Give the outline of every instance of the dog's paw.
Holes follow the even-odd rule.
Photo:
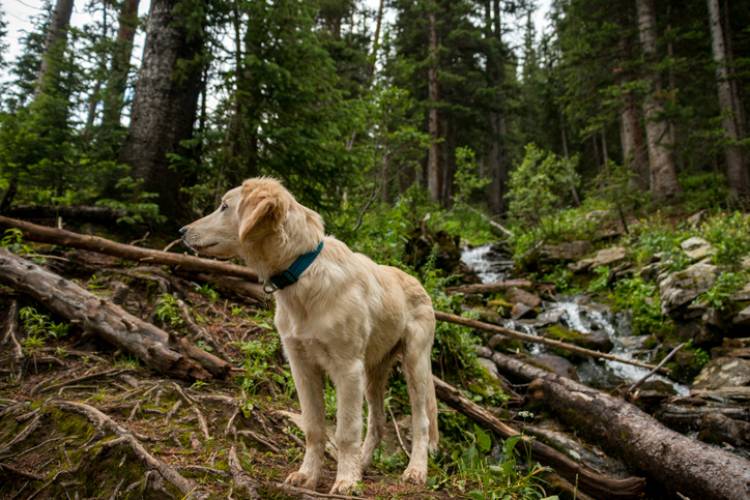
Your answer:
[[[286,484],[297,487],[300,487],[312,490],[316,488],[318,482],[318,478],[316,477],[300,471],[290,473],[284,482]]]
[[[402,481],[419,485],[425,484],[427,477],[427,473],[426,468],[408,467],[407,468],[402,475]]]
[[[356,488],[358,481],[354,479],[346,478],[337,478],[332,487],[329,494],[334,494],[347,495],[351,493]]]

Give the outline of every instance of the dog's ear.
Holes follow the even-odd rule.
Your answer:
[[[272,231],[282,221],[286,211],[284,201],[277,192],[250,184],[244,184],[242,190],[241,199],[238,207],[239,223],[239,241],[245,241],[254,236],[262,236]]]

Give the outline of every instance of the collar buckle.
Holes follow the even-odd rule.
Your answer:
[[[272,294],[278,290],[279,289],[273,282],[269,281],[265,281],[263,284],[263,291],[267,294]]]

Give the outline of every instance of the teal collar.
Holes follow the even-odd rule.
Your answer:
[[[271,293],[289,286],[297,282],[306,269],[311,265],[322,250],[324,245],[322,240],[314,250],[301,255],[294,261],[288,269],[278,274],[272,276],[264,283],[263,288],[266,293]]]

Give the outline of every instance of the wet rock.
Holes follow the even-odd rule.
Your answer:
[[[694,236],[687,239],[680,244],[683,251],[688,257],[694,261],[698,261],[715,254],[716,250],[708,241],[702,238]]]
[[[735,302],[741,302],[750,301],[750,282],[747,282],[743,288],[731,296],[731,300]]]
[[[478,346],[475,351],[478,357],[483,358],[489,358],[492,356],[493,352],[489,347],[483,346]]]
[[[480,366],[481,366],[489,373],[492,378],[496,379],[500,379],[500,375],[496,365],[492,360],[480,356],[477,360]]]
[[[663,265],[657,261],[648,264],[641,268],[638,273],[641,278],[646,281],[655,281],[662,270]]]
[[[749,305],[743,309],[735,315],[733,319],[733,323],[738,326],[750,326],[750,305]]]
[[[616,246],[600,250],[592,257],[578,261],[569,268],[575,272],[580,272],[602,266],[609,266],[621,262],[627,257],[627,253],[624,247]]]
[[[536,295],[518,288],[512,287],[506,293],[506,297],[510,303],[515,304],[521,303],[532,309],[539,307],[541,304],[541,299]]]
[[[534,309],[525,304],[519,302],[514,305],[511,311],[511,318],[515,320],[530,316],[534,313]]]
[[[565,242],[554,245],[544,245],[541,249],[541,257],[544,259],[558,261],[575,261],[580,259],[591,251],[592,247],[591,241],[583,240],[576,240],[578,241]]]
[[[489,339],[488,344],[489,348],[495,350],[509,350],[513,351],[523,348],[523,343],[518,340],[510,338],[500,334],[495,334]]]
[[[721,357],[712,360],[705,366],[694,380],[692,388],[703,390],[707,389],[711,390],[729,387],[738,387],[750,385],[750,360],[738,358]]]
[[[529,363],[554,373],[577,381],[578,377],[576,369],[572,363],[563,357],[552,354],[545,353],[534,357],[528,360]]]
[[[746,447],[750,442],[750,423],[733,419],[719,413],[703,415],[700,421],[699,439],[711,443],[717,444],[728,443],[733,446],[738,447]]]
[[[679,309],[691,302],[702,293],[708,290],[714,283],[718,274],[718,270],[716,266],[709,264],[700,262],[690,266],[684,270],[670,274],[659,282],[659,286],[661,301],[662,313],[666,315],[674,316]]]
[[[557,323],[560,323],[564,316],[564,311],[561,309],[553,309],[551,310],[546,310],[539,315],[535,324],[538,327],[542,327]]]
[[[606,332],[599,330],[593,331],[590,333],[584,333],[569,329],[559,324],[555,324],[548,327],[545,331],[545,336],[558,340],[574,344],[578,346],[603,352],[608,352],[614,347]]]
[[[676,392],[672,385],[660,380],[648,380],[638,388],[637,399],[634,401],[637,406],[648,413],[652,413],[658,409],[661,404],[670,398],[676,395]]]

